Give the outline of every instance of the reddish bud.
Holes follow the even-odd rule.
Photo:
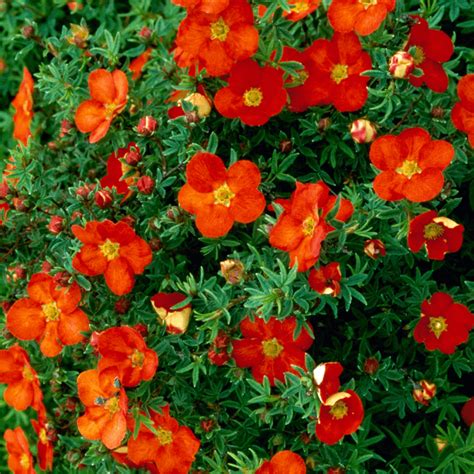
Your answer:
[[[4,198],[8,195],[9,191],[9,186],[7,181],[5,180],[3,180],[0,184],[0,198]]]
[[[139,36],[145,39],[149,39],[150,38],[152,34],[152,30],[149,27],[145,26],[140,30],[139,35]]]
[[[32,37],[34,35],[35,31],[34,32],[34,27],[30,25],[26,25],[22,27],[21,32],[24,38],[28,39]]]
[[[72,12],[74,13],[83,8],[83,4],[79,2],[68,2],[67,5],[71,11]]]
[[[331,467],[327,469],[327,474],[345,474],[346,472],[346,470],[344,468],[340,467]]]
[[[112,195],[108,190],[104,189],[104,190],[97,191],[94,196],[94,198],[95,202],[98,207],[103,209],[108,207],[112,204],[113,200]]]
[[[145,175],[145,176],[140,177],[138,181],[137,182],[137,187],[140,193],[147,195],[151,194],[153,191],[155,186],[155,182],[153,178],[150,177]]]
[[[63,271],[56,273],[53,278],[55,282],[59,285],[63,287],[67,287],[69,285],[69,281],[71,276],[70,274],[64,271]]]
[[[431,111],[431,113],[432,117],[437,118],[443,118],[445,114],[445,110],[441,107],[439,106],[435,106]]]
[[[13,198],[12,202],[15,209],[20,212],[23,212],[27,210],[27,206],[23,198],[16,197],[14,198]]]
[[[98,342],[99,340],[100,332],[96,331],[93,331],[91,335],[89,340],[89,344],[93,347],[95,355],[96,354],[98,354]]]
[[[153,251],[157,251],[161,249],[162,245],[160,239],[156,238],[153,238],[148,242],[150,247]]]
[[[1,304],[2,309],[4,312],[6,314],[13,304],[12,302],[8,301],[3,301]]]
[[[128,165],[135,166],[140,162],[141,158],[141,155],[139,151],[135,148],[131,148],[125,155],[124,157]]]
[[[12,275],[12,277],[13,281],[22,280],[20,279],[25,279],[26,275],[26,270],[22,266],[18,265],[14,267],[9,267],[8,270]]]
[[[202,420],[200,424],[201,428],[206,432],[210,432],[215,426],[215,422],[213,420],[209,419],[207,420]]]
[[[130,301],[126,298],[119,298],[116,302],[114,306],[116,312],[120,314],[124,314],[129,310],[130,306]]]
[[[0,58],[0,74],[3,74],[7,68],[7,64],[3,58]]]
[[[153,134],[156,129],[157,123],[155,119],[151,116],[145,116],[140,119],[138,124],[137,127],[137,132],[142,135],[147,136]]]
[[[129,226],[129,227],[134,228],[135,223],[136,221],[134,217],[128,215],[119,220],[122,222],[123,222]]]
[[[81,186],[76,190],[76,196],[80,197],[84,199],[88,199],[95,188],[95,184],[89,183],[88,183]]]
[[[331,124],[331,119],[329,118],[321,118],[318,123],[318,129],[321,131],[323,131],[329,128]]]
[[[57,150],[58,148],[57,143],[53,141],[51,141],[47,143],[48,148],[53,151]]]
[[[365,241],[364,246],[364,251],[367,256],[375,260],[381,257],[386,256],[386,249],[384,244],[381,240],[377,239],[371,239]]]
[[[44,261],[41,268],[41,272],[45,273],[49,273],[51,271],[52,267],[52,266],[48,261]]]
[[[389,65],[389,71],[391,75],[395,78],[400,79],[407,78],[413,71],[415,66],[415,62],[413,57],[409,53],[405,51],[399,51],[390,58]]]
[[[61,138],[68,134],[73,127],[73,125],[70,121],[66,120],[62,120],[61,123],[60,133],[59,135]]]
[[[133,326],[133,328],[137,331],[144,337],[146,337],[148,334],[148,326],[142,323],[139,323]]]
[[[365,360],[363,369],[365,373],[371,375],[375,374],[378,370],[380,365],[377,359],[373,357],[370,357]]]
[[[234,259],[230,259],[220,262],[220,266],[222,275],[229,284],[233,285],[237,284],[241,282],[244,276],[245,272],[245,268],[243,264],[240,260]]]
[[[77,405],[77,401],[73,398],[72,397],[68,397],[64,405],[64,408],[67,410],[72,412],[76,410]]]
[[[61,217],[56,215],[51,217],[50,221],[47,227],[50,233],[57,235],[63,230],[63,223],[64,219]]]
[[[436,395],[437,389],[436,384],[426,381],[428,380],[423,379],[416,384],[413,390],[413,398],[419,403],[428,406],[430,401]]]
[[[350,129],[351,136],[353,140],[357,143],[362,144],[371,142],[375,139],[377,134],[376,129],[373,123],[368,120],[364,119],[359,119],[352,122]]]
[[[292,149],[292,142],[288,140],[284,140],[280,142],[280,151],[283,153],[289,153]]]
[[[71,216],[71,220],[73,221],[76,220],[81,219],[83,214],[79,211],[74,211]]]

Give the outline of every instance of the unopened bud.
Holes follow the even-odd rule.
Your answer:
[[[130,301],[126,298],[119,298],[116,302],[114,306],[115,311],[120,314],[126,314],[130,307]]]
[[[430,400],[436,395],[437,389],[435,384],[423,379],[416,384],[413,390],[413,397],[417,402],[426,406],[429,405]]]
[[[151,194],[153,191],[155,186],[155,182],[153,178],[150,177],[145,175],[145,176],[140,177],[138,181],[137,182],[137,187],[140,193],[147,195]]]
[[[14,197],[16,198],[13,198],[12,202],[15,209],[20,212],[23,212],[27,210],[27,205],[24,199],[19,197]]]
[[[234,259],[227,259],[227,260],[220,262],[220,267],[222,275],[229,284],[233,285],[237,284],[242,281],[245,272],[245,268],[243,264],[240,260]]]
[[[33,26],[30,25],[26,25],[22,27],[21,32],[24,38],[28,39],[32,37],[34,35],[35,31]]]
[[[390,58],[389,65],[389,71],[391,75],[395,78],[400,79],[406,78],[413,72],[415,65],[414,58],[408,52],[404,51],[399,51]]]
[[[139,163],[141,159],[141,155],[139,151],[135,148],[132,147],[125,155],[125,159],[127,163],[131,166],[135,166]]]
[[[94,196],[94,198],[95,202],[98,207],[103,209],[108,207],[112,204],[113,200],[112,195],[108,190],[104,189],[104,190],[97,191]]]
[[[139,36],[143,38],[144,39],[148,39],[150,38],[152,34],[152,30],[149,27],[145,26],[140,30],[139,35]]]
[[[152,135],[156,129],[157,123],[155,119],[151,116],[145,116],[140,119],[138,124],[137,127],[137,132],[140,134],[145,136]]]
[[[357,143],[362,144],[371,142],[375,139],[377,134],[376,129],[373,123],[366,119],[359,119],[352,122],[350,129],[350,133],[353,140]]]
[[[445,114],[445,110],[443,108],[439,106],[436,106],[432,108],[431,113],[432,117],[437,118],[443,118]]]
[[[95,188],[95,184],[89,183],[84,185],[77,188],[76,192],[76,196],[77,196],[83,199],[88,199]]]
[[[366,373],[370,375],[374,375],[378,370],[380,365],[377,359],[373,357],[370,357],[365,360],[363,369],[365,373]]]
[[[59,216],[52,216],[49,223],[47,227],[50,233],[57,235],[63,230],[63,218]]]
[[[381,257],[386,256],[386,249],[384,244],[381,240],[377,239],[370,239],[365,241],[364,246],[364,251],[367,256],[375,260]]]

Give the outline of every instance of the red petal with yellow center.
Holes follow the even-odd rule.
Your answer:
[[[128,262],[124,258],[120,257],[110,261],[104,274],[105,280],[107,285],[112,292],[117,295],[121,295],[128,294],[133,288],[135,281],[134,274]]]
[[[9,310],[7,314],[7,329],[17,338],[23,340],[32,340],[38,338],[43,332],[45,328],[45,317],[41,308],[42,306],[28,298],[24,298],[15,302]]]

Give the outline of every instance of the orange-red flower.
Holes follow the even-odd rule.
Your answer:
[[[43,398],[36,371],[31,367],[29,357],[25,350],[17,345],[15,345],[6,350],[0,350],[0,383],[6,383],[8,386],[5,390],[3,395],[6,403],[17,410],[24,410],[31,406],[35,410],[40,410],[43,405]]]
[[[336,202],[336,196],[330,196],[328,186],[321,181],[313,184],[296,183],[296,189],[289,200],[277,200],[276,202],[284,207],[284,211],[270,232],[269,241],[272,246],[289,253],[291,267],[297,262],[299,271],[306,271],[314,265],[319,257],[322,242],[334,228],[325,221],[325,217],[333,208]],[[338,211],[334,218],[343,222],[349,219],[353,212],[353,207],[349,200],[341,199]]]
[[[229,6],[229,0],[172,0],[172,3],[183,7],[187,9],[187,10],[191,10],[195,8],[200,11],[204,13],[215,14],[219,13]]]
[[[131,327],[126,326],[109,328],[99,334],[97,344],[98,352],[103,357],[99,360],[98,369],[101,371],[108,367],[115,367],[119,370],[121,384],[126,387],[132,387],[137,385],[142,381],[146,381],[152,379],[156,372],[158,365],[158,357],[155,351],[148,348],[143,338],[138,331]]]
[[[446,253],[456,252],[462,247],[464,227],[445,217],[438,217],[437,211],[429,211],[415,217],[410,222],[408,236],[408,246],[412,252],[419,252],[423,246],[426,248],[427,254],[429,259],[438,260],[443,260]]]
[[[294,452],[287,450],[277,452],[269,461],[265,461],[256,471],[255,474],[306,474],[306,465],[304,459]]]
[[[131,196],[133,192],[129,187],[132,186],[136,183],[139,173],[137,172],[130,176],[123,178],[132,168],[124,161],[128,154],[133,153],[140,155],[140,151],[138,147],[134,142],[130,142],[126,148],[120,148],[109,156],[107,163],[107,174],[100,181],[101,187],[110,189],[115,188],[117,193],[123,195],[122,203]]]
[[[295,22],[300,20],[312,13],[320,6],[321,0],[288,0],[288,5],[290,8],[290,12],[284,11],[283,15],[287,20]]]
[[[253,377],[260,383],[264,382],[262,377],[267,376],[271,385],[275,385],[275,379],[284,382],[284,372],[299,373],[292,365],[306,369],[305,358],[305,351],[312,345],[313,337],[304,327],[295,340],[294,335],[297,323],[295,316],[291,316],[281,321],[272,316],[268,322],[258,317],[252,322],[247,316],[239,325],[244,338],[232,342],[233,350],[232,355],[238,367],[251,368]]]
[[[360,109],[365,103],[368,97],[367,84],[370,78],[366,76],[362,76],[361,73],[372,68],[370,55],[362,49],[360,41],[355,33],[339,33],[335,32],[331,40],[323,39],[316,40],[308,49],[309,53],[315,64],[314,78],[319,84],[319,90],[325,93],[325,98],[322,94],[321,104],[332,104],[338,110],[342,112],[351,112]]]
[[[408,41],[405,47],[407,51],[412,48],[416,48],[413,55],[416,68],[423,70],[423,74],[419,77],[412,74],[409,78],[412,85],[416,87],[421,87],[424,83],[429,88],[435,92],[441,93],[447,90],[448,84],[448,77],[441,64],[449,60],[453,53],[454,47],[450,37],[445,33],[438,30],[430,29],[426,20],[418,16],[414,16],[415,24],[411,29]]]
[[[384,135],[373,142],[370,149],[370,159],[373,165],[382,171],[375,179],[373,184],[374,190],[379,197],[388,201],[397,201],[405,198],[414,202],[421,202],[428,201],[434,198],[441,192],[444,182],[443,170],[450,164],[454,156],[454,149],[451,144],[443,140],[432,140],[429,133],[421,128],[410,128],[405,130],[399,135]]]
[[[132,73],[132,79],[137,80],[141,77],[143,69],[149,60],[153,50],[152,48],[148,48],[141,54],[137,57],[132,60],[129,65],[129,69]]]
[[[135,275],[143,273],[146,266],[151,263],[152,255],[150,247],[144,240],[137,236],[134,230],[124,222],[113,223],[109,219],[101,222],[95,221],[88,222],[84,228],[77,225],[71,227],[73,234],[84,244],[79,252],[75,256],[72,263],[74,268],[79,272],[89,276],[104,275],[106,284],[114,294],[121,295],[129,293],[135,284]]]
[[[187,474],[190,470],[196,454],[200,446],[200,442],[188,427],[179,425],[177,420],[170,416],[170,407],[168,405],[162,408],[162,414],[152,410],[149,410],[154,432],[142,424],[136,438],[131,436],[128,441],[128,456],[131,461],[139,465],[151,461],[155,463],[158,473],[168,474]]]
[[[80,400],[85,406],[85,413],[77,419],[77,426],[82,436],[91,440],[101,440],[108,449],[114,449],[118,447],[125,436],[127,428],[126,416],[128,407],[128,398],[120,383],[120,373],[116,367],[110,367],[101,371],[97,370],[88,370],[79,374],[77,379],[78,393]]]
[[[236,62],[249,58],[257,51],[259,35],[257,30],[254,26],[254,18],[251,5],[245,0],[229,0],[228,6],[219,12],[205,13],[199,8],[188,11],[188,15],[181,23],[178,30],[176,41],[175,59],[179,67],[196,66],[200,68],[206,68],[207,73],[212,76],[221,76],[228,73]]]
[[[52,441],[52,435],[54,432],[48,425],[44,417],[39,417],[39,421],[31,419],[31,423],[38,437],[37,448],[37,454],[38,464],[41,470],[52,470],[53,464],[54,449]]]
[[[333,0],[328,10],[328,20],[335,31],[343,33],[354,31],[359,35],[364,36],[368,35],[376,31],[384,20],[388,13],[395,9],[396,0]]]
[[[34,468],[34,461],[30,450],[28,441],[22,428],[18,427],[13,430],[7,429],[4,434],[4,438],[6,443],[6,449],[8,453],[8,466],[13,473],[14,474],[35,474],[36,472]]]
[[[468,134],[468,139],[470,144],[474,149],[474,74],[468,74],[460,79],[457,88],[457,92],[460,102],[457,102],[451,112],[451,118],[455,127],[459,130]]]
[[[214,98],[215,107],[222,116],[229,118],[238,118],[244,123],[251,126],[260,126],[266,123],[271,117],[280,113],[287,101],[287,93],[283,86],[283,71],[269,66],[259,66],[254,60],[248,59],[238,63],[232,68],[228,81],[228,86],[221,89],[217,92]]]
[[[437,349],[446,354],[453,354],[457,346],[465,342],[469,339],[469,332],[474,326],[474,316],[467,307],[459,303],[455,303],[450,295],[442,292],[438,292],[432,295],[430,301],[424,300],[421,306],[421,317],[414,331],[414,337],[417,342],[424,343],[427,350],[432,351]]]
[[[89,321],[87,315],[78,307],[81,297],[81,290],[77,283],[73,283],[70,287],[62,287],[58,285],[53,277],[45,273],[37,273],[32,276],[27,288],[29,297],[16,301],[7,313],[7,328],[17,338],[23,340],[38,340],[41,352],[48,357],[53,357],[59,354],[64,346],[76,344],[84,339],[82,332],[89,331]]]
[[[313,371],[313,378],[317,388],[318,395],[322,403],[325,403],[328,398],[335,393],[337,393],[340,387],[340,382],[339,377],[343,371],[343,366],[338,362],[328,362],[319,364]]]
[[[364,410],[360,397],[352,390],[348,390],[344,392],[338,392],[333,394],[327,398],[325,404],[321,404],[316,429],[316,435],[320,441],[326,444],[331,445],[335,444],[346,435],[353,433],[358,429],[364,417]]]
[[[13,137],[18,140],[26,146],[29,138],[31,135],[30,126],[33,116],[33,94],[34,84],[32,76],[25,66],[23,69],[23,77],[17,94],[11,103],[15,109],[15,113],[13,118],[14,124],[14,128]]]
[[[178,202],[184,210],[196,215],[196,226],[203,236],[213,238],[224,236],[229,232],[235,222],[247,224],[256,220],[263,213],[265,206],[265,199],[262,193],[257,189],[261,180],[260,171],[255,164],[247,160],[238,161],[226,169],[222,159],[213,154],[205,152],[197,152],[187,165],[186,170],[187,183],[180,190],[178,196]]]
[[[474,397],[471,397],[463,406],[461,410],[461,417],[466,424],[467,426],[471,426],[474,422]]]
[[[321,266],[317,269],[312,269],[308,279],[310,287],[317,292],[324,295],[330,295],[336,297],[341,292],[340,281],[342,276],[341,274],[339,262],[333,262],[325,266]]]
[[[151,299],[151,303],[158,316],[159,323],[165,325],[167,333],[176,334],[181,334],[185,332],[189,324],[192,311],[191,304],[189,303],[183,306],[182,303],[186,300],[187,296],[181,293],[176,292],[168,293],[163,293],[161,292],[154,295]],[[180,307],[177,309],[171,309],[176,306]]]
[[[112,73],[104,69],[98,69],[91,72],[88,79],[88,83],[91,97],[92,98],[81,103],[78,108],[75,115],[75,122],[78,129],[83,133],[87,133],[91,132],[89,139],[89,143],[95,143],[102,139],[107,133],[114,118],[124,110],[128,99],[128,81],[124,72],[119,70],[114,70]]]

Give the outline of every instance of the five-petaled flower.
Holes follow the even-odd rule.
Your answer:
[[[84,244],[73,260],[73,268],[79,272],[89,276],[104,275],[106,284],[114,294],[121,295],[129,293],[135,284],[135,275],[143,273],[146,266],[150,264],[152,259],[152,253],[150,247],[144,240],[137,236],[134,230],[124,222],[113,223],[109,219],[101,222],[95,221],[88,222],[84,228],[74,224],[71,229],[74,235]]]
[[[466,342],[469,338],[469,332],[474,326],[474,316],[467,307],[459,303],[455,303],[448,293],[438,292],[433,294],[430,300],[423,301],[421,308],[421,316],[419,321],[414,330],[414,337],[417,342],[424,343],[427,350],[432,351],[436,349],[446,354],[452,354],[458,345]]]
[[[410,221],[408,235],[408,246],[412,252],[419,252],[423,246],[426,248],[427,254],[429,259],[438,260],[444,260],[446,253],[456,252],[462,247],[464,227],[461,225],[446,217],[439,217],[436,211],[429,211],[415,217]]]
[[[384,20],[388,13],[395,9],[396,0],[332,0],[328,10],[328,20],[335,31],[343,33],[354,32],[362,36],[366,36],[376,31]]]
[[[82,102],[77,109],[75,116],[75,122],[78,129],[83,133],[91,133],[89,137],[89,142],[94,143],[104,138],[107,133],[114,118],[124,110],[128,99],[128,81],[124,72],[119,70],[114,70],[112,73],[104,69],[98,69],[91,72],[89,76],[88,81],[91,99]]]
[[[30,72],[25,66],[23,69],[23,77],[17,94],[11,103],[15,109],[15,113],[13,118],[14,126],[13,137],[24,145],[26,146],[31,135],[30,126],[33,116],[33,96],[34,82]]]
[[[340,264],[337,262],[332,262],[325,266],[321,266],[317,269],[312,269],[309,275],[308,279],[310,287],[315,291],[323,295],[328,295],[336,297],[341,292],[340,282],[342,275],[341,276]]]
[[[178,196],[178,202],[184,210],[196,215],[196,226],[203,236],[213,238],[225,236],[236,222],[247,224],[256,220],[263,213],[265,206],[265,199],[262,193],[257,189],[261,180],[260,171],[255,164],[247,160],[238,161],[226,169],[222,159],[213,154],[205,152],[197,152],[187,165],[186,170],[187,183],[180,190]]]
[[[13,473],[14,474],[35,474],[34,461],[29,446],[28,440],[22,428],[18,427],[13,430],[11,429],[6,429],[4,436],[6,444],[6,449],[8,453],[8,466]]]
[[[179,425],[177,420],[170,416],[170,408],[168,404],[162,408],[160,413],[153,410],[149,410],[152,423],[153,431],[141,423],[137,438],[131,436],[128,441],[128,458],[135,463],[139,465],[150,461],[154,463],[158,473],[188,474],[200,445],[200,441],[196,437],[189,427]]]
[[[455,127],[459,130],[468,134],[468,139],[470,144],[474,149],[474,74],[468,74],[460,79],[457,88],[457,92],[460,102],[457,102],[451,112],[451,118]]]
[[[376,176],[373,185],[374,190],[379,197],[388,201],[397,201],[405,198],[414,202],[421,202],[428,201],[434,198],[441,192],[444,182],[443,170],[450,164],[454,156],[454,147],[445,140],[432,140],[429,133],[421,128],[410,128],[405,130],[399,135],[384,135],[373,142],[370,149],[370,159],[373,165],[383,172]]]
[[[77,344],[84,339],[83,332],[89,331],[89,321],[87,316],[78,306],[81,299],[81,291],[79,285],[74,282],[70,287],[62,287],[58,285],[53,277],[45,273],[37,273],[32,276],[27,288],[29,297],[16,301],[7,313],[7,328],[14,336],[21,340],[37,340],[40,344],[40,350],[46,357],[56,357],[61,351],[63,346]]]
[[[254,25],[254,18],[252,8],[247,0],[229,0],[228,6],[221,11],[206,13],[199,8],[188,10],[188,15],[181,23],[178,30],[176,41],[175,59],[179,67],[197,66],[199,68],[205,68],[207,73],[211,76],[221,76],[229,73],[235,63],[250,57],[257,52],[259,35]]]
[[[226,118],[238,118],[245,124],[251,126],[260,126],[266,124],[271,117],[280,113],[287,101],[287,93],[283,86],[283,70],[267,66],[259,66],[254,60],[248,59],[236,64],[229,73],[228,86],[219,90],[214,97],[214,103],[218,112]]]
[[[114,449],[118,447],[125,436],[127,428],[126,416],[128,407],[128,399],[125,390],[121,387],[119,370],[115,367],[109,367],[101,371],[94,369],[80,373],[77,379],[78,395],[85,408],[85,413],[77,419],[78,429],[82,436],[91,440],[101,440],[108,449]]]
[[[297,325],[297,320],[293,315],[281,321],[272,316],[267,323],[258,317],[252,322],[248,316],[239,324],[244,339],[232,341],[233,350],[232,355],[237,365],[242,368],[251,368],[253,377],[260,383],[264,382],[262,377],[267,376],[271,385],[275,385],[276,380],[284,382],[284,372],[299,373],[293,366],[306,368],[305,357],[305,351],[312,345],[313,337],[304,326],[295,340],[294,335]],[[307,323],[311,329],[311,325]]]
[[[264,461],[262,465],[256,470],[255,474],[306,474],[306,465],[304,459],[297,454],[289,450],[285,450],[277,453],[268,461]]]
[[[101,357],[98,364],[99,372],[109,367],[115,367],[119,370],[121,384],[126,387],[133,387],[137,385],[142,381],[147,381],[153,378],[156,372],[158,365],[158,357],[155,351],[149,349],[140,333],[134,328],[126,326],[108,328],[99,334],[96,347]]]

